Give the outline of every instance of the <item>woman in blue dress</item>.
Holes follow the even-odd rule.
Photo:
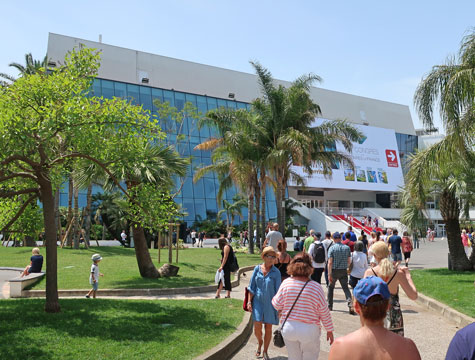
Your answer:
[[[248,289],[249,291],[249,300],[247,306],[249,311],[252,311],[252,315],[254,322],[254,332],[258,342],[258,348],[256,352],[256,357],[260,357],[262,345],[264,345],[262,354],[264,360],[270,359],[267,353],[272,336],[272,325],[278,325],[278,315],[271,302],[273,297],[276,295],[281,283],[281,276],[280,272],[274,265],[277,255],[274,249],[270,245],[262,250],[261,257],[264,261],[261,265],[257,265],[254,269]],[[265,328],[264,341],[262,338],[262,327],[263,323]]]

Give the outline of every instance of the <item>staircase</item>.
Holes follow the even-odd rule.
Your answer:
[[[352,221],[351,222],[347,219],[345,219],[344,215],[332,215],[335,219],[349,223],[354,229],[361,231],[363,231],[368,234],[372,232],[373,231],[378,231],[382,232],[383,230],[382,228],[378,227],[363,226],[363,224],[357,219],[353,217]]]

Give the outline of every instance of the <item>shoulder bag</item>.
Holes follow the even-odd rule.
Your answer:
[[[284,340],[283,338],[282,331],[283,327],[295,305],[302,292],[310,280],[307,280],[307,281],[303,286],[297,297],[294,302],[285,319],[281,326],[279,326],[279,328],[274,331],[273,336],[274,334],[273,340],[274,346],[281,348],[285,346]]]

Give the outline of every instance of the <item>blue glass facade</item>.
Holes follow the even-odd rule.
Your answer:
[[[181,205],[188,214],[184,219],[190,226],[193,221],[215,217],[219,209],[216,199],[219,184],[215,174],[209,173],[197,182],[193,184],[192,180],[196,168],[211,164],[211,151],[204,151],[194,150],[195,146],[216,134],[216,130],[205,126],[198,130],[194,119],[186,118],[181,129],[177,129],[177,123],[164,119],[160,119],[160,125],[167,134],[167,143],[176,144],[177,133],[186,134],[186,140],[180,143],[177,150],[184,156],[194,156],[191,163],[180,194],[174,200]],[[168,102],[179,110],[182,110],[186,102],[191,102],[202,114],[210,110],[222,107],[237,109],[249,109],[250,105],[246,103],[188,93],[102,79],[95,79],[92,88],[92,95],[107,98],[117,97],[130,99],[132,103],[142,105],[144,109],[148,110],[153,114],[157,114],[157,109],[154,105],[154,101],[158,99],[162,102]],[[403,171],[406,175],[408,155],[414,152],[417,147],[417,136],[397,133],[396,137]],[[266,193],[267,217],[271,219],[276,218],[277,214],[274,193],[268,186]],[[68,206],[68,185],[66,181],[61,190],[60,206]],[[79,207],[86,207],[86,190],[81,190],[79,194]],[[234,187],[225,192],[223,198],[230,201],[237,191]],[[243,209],[243,219],[236,218],[234,223],[239,224],[243,220],[247,220],[247,209]],[[93,193],[103,192],[100,187],[94,186]],[[176,179],[176,188],[180,187],[180,179]]]
[[[219,209],[216,200],[216,194],[220,185],[215,174],[209,173],[195,183],[191,182],[196,168],[211,164],[211,151],[204,151],[194,150],[195,146],[216,134],[215,129],[204,126],[199,130],[194,119],[186,118],[183,123],[183,129],[177,129],[177,123],[164,119],[160,119],[160,125],[167,134],[167,143],[176,144],[177,132],[187,135],[185,140],[180,143],[178,150],[184,156],[193,156],[192,162],[189,167],[182,189],[175,201],[182,205],[188,215],[183,219],[190,224],[194,221],[216,216]],[[157,88],[95,78],[92,89],[92,95],[107,98],[117,97],[130,99],[132,103],[142,105],[144,109],[148,110],[153,114],[157,114],[157,109],[154,105],[154,100],[158,99],[162,102],[168,102],[179,110],[182,110],[186,102],[191,102],[200,112],[205,113],[210,110],[222,107],[237,109],[249,109],[250,105],[246,103]],[[276,218],[276,207],[274,194],[271,189],[267,189],[267,217]],[[66,181],[61,191],[60,206],[67,206],[68,200],[68,185]],[[223,199],[230,201],[237,191],[234,187],[225,192]],[[79,191],[79,207],[86,206],[86,191]],[[243,220],[247,220],[247,209],[243,209],[243,219],[236,218],[234,223],[239,224]],[[99,187],[95,187],[93,193],[102,191]],[[176,179],[177,189],[180,184],[180,179]]]

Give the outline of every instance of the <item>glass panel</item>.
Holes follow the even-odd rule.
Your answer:
[[[175,106],[179,112],[180,111],[183,110],[185,102],[185,93],[175,92]],[[183,121],[183,125],[176,123],[175,124],[177,128],[176,132],[177,131],[180,131],[180,134],[184,134],[188,135],[188,124],[185,117]]]
[[[101,97],[102,96],[101,85],[101,80],[96,78],[93,82],[93,87],[92,91],[93,93],[92,95],[97,97]]]
[[[175,104],[174,95],[172,91],[164,90],[163,93],[163,102],[168,102],[170,106],[175,106]],[[166,119],[164,128],[169,132],[172,133],[176,133],[176,123],[170,119]]]
[[[114,96],[114,84],[112,81],[106,80],[102,80],[102,96],[105,98],[112,99]]]
[[[157,106],[157,102],[162,103],[163,103],[163,91],[160,89],[156,89],[152,88],[151,94],[152,100],[152,106],[153,112],[157,112],[158,110]],[[166,131],[166,123],[163,119],[159,119],[159,122],[161,127],[163,131]]]
[[[212,220],[216,219],[218,210],[217,207],[216,200],[214,199],[206,199],[206,212],[207,218]]]
[[[267,202],[267,204],[266,211],[268,215],[268,219],[275,219],[277,216],[276,206],[275,202]]]
[[[193,191],[194,190],[195,199],[201,199],[205,198],[204,183],[204,179],[199,179],[194,185]]]
[[[117,82],[115,82],[114,85],[114,95],[115,97],[126,98],[126,84]]]
[[[207,101],[207,99],[203,96],[197,96],[197,109],[200,114],[201,112],[201,116],[205,116],[208,110]],[[199,131],[199,135],[204,138],[208,138],[210,135],[209,129],[207,125],[203,125]]]
[[[189,214],[184,218],[187,220],[194,220],[195,218],[194,202],[193,199],[185,199],[187,198],[183,199],[183,206],[184,210]]]
[[[228,100],[227,101],[227,107],[231,109],[236,109],[236,102]]]
[[[204,177],[203,180],[204,185],[205,197],[208,199],[214,199],[216,198],[215,191],[215,185],[214,180],[206,177]]]
[[[136,85],[127,84],[127,97],[131,102],[131,103],[135,105],[139,104],[139,87]]]
[[[208,111],[215,109],[218,107],[217,103],[217,99],[208,97],[207,99]],[[214,127],[210,127],[209,132],[210,130],[210,136],[215,137],[217,137],[218,136],[218,132],[216,128]],[[208,137],[207,135],[206,137]]]
[[[140,86],[140,102],[143,106],[144,109],[152,111],[152,105],[151,88],[149,87]]]
[[[218,108],[224,107],[227,108],[227,104],[226,100],[219,99],[217,100]]]
[[[199,131],[197,126],[198,120],[199,119],[189,117],[188,120],[188,128],[192,136],[199,136]],[[190,102],[196,109],[198,109],[197,104],[197,96],[192,94],[186,94],[186,102]]]
[[[182,195],[185,199],[186,197],[190,198],[193,198],[193,187],[192,178],[190,177],[186,177],[182,190]]]
[[[205,200],[203,199],[198,199],[200,200],[195,199],[195,215],[197,220],[202,220],[206,219],[206,207]]]

